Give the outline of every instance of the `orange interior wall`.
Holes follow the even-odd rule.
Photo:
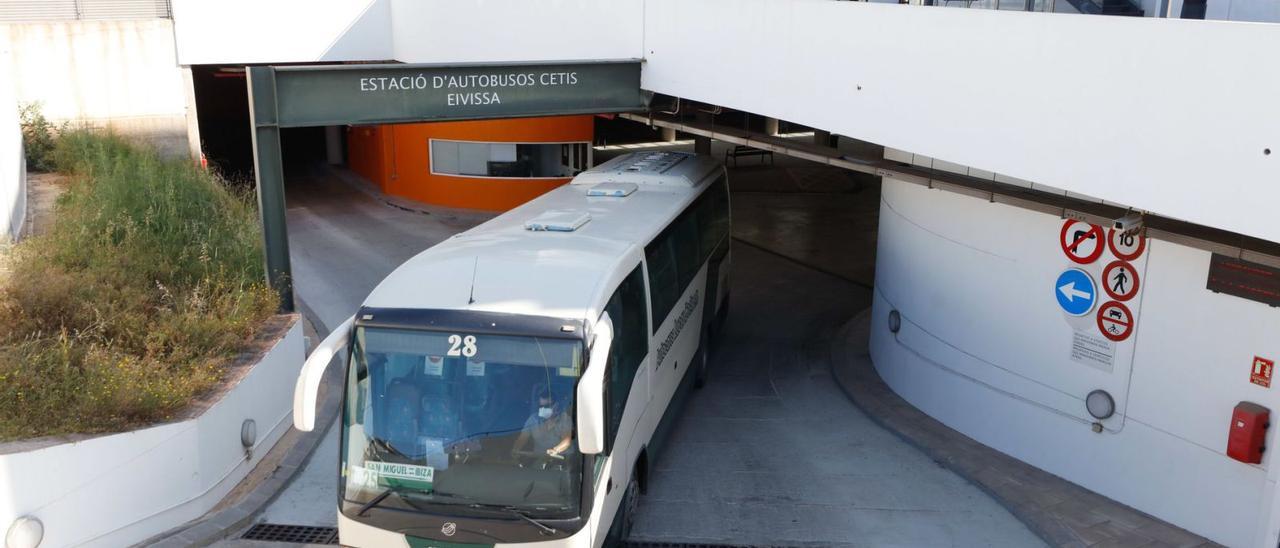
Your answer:
[[[348,160],[351,169],[377,185],[386,193],[391,178],[392,154],[393,149],[389,146],[391,135],[386,126],[353,126],[347,131],[348,143]]]
[[[572,116],[352,127],[348,135],[349,160],[352,169],[380,186],[385,193],[404,197],[425,203],[452,207],[498,211],[508,210],[568,182],[570,178],[528,179],[465,177],[431,174],[429,139],[510,143],[593,142],[594,116]]]

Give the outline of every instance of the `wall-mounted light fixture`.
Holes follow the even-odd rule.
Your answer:
[[[43,539],[43,524],[39,519],[32,516],[24,516],[15,520],[8,529],[5,536],[5,548],[37,548]]]
[[[1090,392],[1087,396],[1085,401],[1087,410],[1091,416],[1099,420],[1103,420],[1113,416],[1115,409],[1115,404],[1114,400],[1110,394],[1104,390],[1097,389]]]
[[[252,419],[245,419],[242,424],[240,436],[240,441],[243,447],[247,450],[252,448],[256,442],[257,437],[256,426],[256,422]]]

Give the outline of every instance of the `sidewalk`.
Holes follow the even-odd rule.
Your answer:
[[[866,309],[841,328],[832,339],[831,350],[834,376],[851,400],[877,423],[927,454],[940,465],[951,470],[986,492],[1049,544],[1064,547],[1197,547],[1218,545],[1180,528],[1107,498],[992,449],[948,427],[917,409],[897,395],[883,382],[870,359],[869,349],[870,309]]]

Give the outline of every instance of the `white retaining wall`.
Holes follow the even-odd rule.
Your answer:
[[[12,71],[9,76],[19,102],[41,102],[44,115],[54,122],[82,121],[98,126],[109,126],[122,133],[141,137],[155,144],[167,155],[184,156],[188,154],[187,82],[184,78],[184,69],[177,64],[172,21],[165,19],[140,20],[66,21],[12,24],[0,24],[0,56],[7,59]],[[224,36],[220,43],[236,43],[232,36]]]
[[[10,87],[7,82],[0,82],[0,243],[16,240],[22,235],[22,228],[26,218],[26,170],[17,107]],[[7,74],[5,64],[0,61],[0,80]]]
[[[1071,359],[1074,328],[1097,334],[1093,313],[1073,325],[1053,297],[1058,274],[1072,266],[1058,244],[1062,218],[885,178],[880,218],[871,349],[879,375],[902,397],[931,416],[985,444],[1097,492],[1229,546],[1274,546],[1280,530],[1275,502],[1278,458],[1268,450],[1261,465],[1243,464],[1224,455],[1232,409],[1241,400],[1280,410],[1280,385],[1269,389],[1249,383],[1253,356],[1280,359],[1280,309],[1205,289],[1210,253],[1152,239],[1136,262],[1141,292],[1127,303],[1137,317],[1136,330],[1129,340],[1115,344],[1112,367],[1093,366]],[[1103,421],[1105,432],[1093,433],[1083,401],[1088,391],[1102,387],[1116,398],[1117,415]],[[899,334],[889,333],[887,315],[896,307],[903,322]],[[1085,268],[1095,278],[1112,257],[1109,252]],[[1276,447],[1276,428],[1270,429],[1268,446]]]
[[[72,546],[118,547],[135,544],[205,514],[245,477],[291,425],[291,396],[296,377],[304,360],[302,322],[295,322],[287,333],[235,387],[198,418],[139,430],[12,453],[21,443],[0,445],[0,484],[0,531],[6,530],[15,519],[30,514],[43,522],[45,533],[41,548]],[[239,440],[243,420],[254,419],[259,437],[252,453],[247,455]]]

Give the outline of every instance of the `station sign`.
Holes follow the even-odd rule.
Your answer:
[[[1103,289],[1110,298],[1119,301],[1126,301],[1132,298],[1137,294],[1139,286],[1139,275],[1133,264],[1123,260],[1115,260],[1107,265],[1103,271],[1102,278]]]
[[[522,117],[533,116],[606,113],[642,110],[647,105],[640,89],[640,63],[636,61],[613,62],[459,65],[426,65],[398,64],[273,67],[278,117],[276,125],[283,127]]]
[[[1105,235],[1102,227],[1100,226],[1076,220],[1066,220],[1063,225],[1060,234],[1060,246],[1068,258],[1077,264],[1090,264],[1097,260],[1106,248]]]

